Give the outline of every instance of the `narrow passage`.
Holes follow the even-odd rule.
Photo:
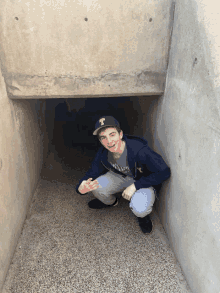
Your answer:
[[[156,212],[152,211],[153,231],[150,235],[146,235],[141,232],[135,217],[128,207],[128,202],[122,198],[119,205],[111,209],[99,210],[90,210],[87,204],[92,195],[81,196],[75,192],[75,186],[88,168],[94,154],[92,150],[76,147],[72,149],[66,149],[60,159],[56,153],[50,153],[45,164],[39,184],[33,197],[31,205],[3,288],[3,293],[45,293],[49,292],[104,293],[116,293],[120,292],[127,293],[191,293],[189,289],[180,268],[170,247],[165,233]]]

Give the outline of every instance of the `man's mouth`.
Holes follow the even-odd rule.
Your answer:
[[[109,148],[113,148],[115,145],[111,146],[109,146]]]

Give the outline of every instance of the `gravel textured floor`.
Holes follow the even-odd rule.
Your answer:
[[[90,194],[82,196],[76,193],[74,187],[87,168],[91,160],[91,153],[75,149],[70,151],[66,150],[64,161],[60,162],[51,152],[45,165],[42,176],[37,188],[21,235],[3,288],[3,293],[72,292],[83,293],[88,292],[101,293],[116,292],[133,293],[163,293],[167,292],[184,293],[191,293],[183,276],[180,268],[169,245],[166,235],[155,211],[151,215],[153,222],[153,231],[150,235],[146,235],[141,232],[136,219],[128,207],[128,201],[122,199],[118,206],[108,209],[96,211],[88,208],[87,203],[92,198]]]

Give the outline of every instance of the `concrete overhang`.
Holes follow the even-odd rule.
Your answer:
[[[16,0],[12,1],[2,0],[0,6],[0,33],[1,48],[0,52],[2,71],[10,98],[58,97],[62,96],[81,97],[149,95],[161,95],[164,90],[167,66],[171,26],[172,1],[162,0],[132,1],[115,0],[110,3],[104,0],[84,1],[73,1],[63,0],[52,2],[38,0],[29,2]]]

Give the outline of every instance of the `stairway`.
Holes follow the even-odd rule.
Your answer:
[[[128,207],[128,201],[122,199],[119,205],[113,208],[98,211],[89,209],[87,205],[92,196],[88,195],[81,196],[75,192],[75,186],[88,168],[94,154],[93,150],[76,148],[67,149],[59,157],[55,151],[50,153],[45,164],[40,181],[33,197],[31,205],[8,272],[2,293],[47,293],[51,292],[102,293],[163,293],[167,292],[178,293],[187,293],[191,292],[185,280],[178,263],[170,247],[165,233],[156,212],[152,212],[151,217],[153,221],[153,231],[150,235],[146,235],[141,232],[136,219]]]

